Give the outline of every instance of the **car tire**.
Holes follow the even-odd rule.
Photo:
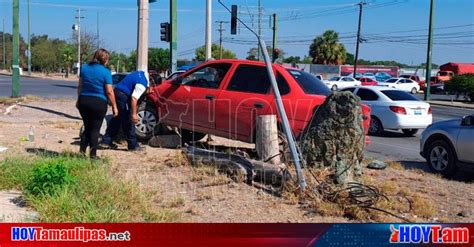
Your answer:
[[[338,88],[337,85],[333,85],[331,88],[332,91],[337,91]]]
[[[411,90],[411,94],[416,94],[418,91],[414,86]]]
[[[428,145],[426,152],[426,157],[427,163],[430,169],[431,170],[436,173],[439,173],[446,177],[450,177],[454,175],[458,169],[457,164],[457,159],[454,152],[452,148],[446,141],[442,140],[437,140]]]
[[[375,136],[379,136],[383,133],[384,129],[383,126],[381,122],[377,117],[372,115],[371,118],[371,119],[368,132],[370,136],[371,135]]]
[[[407,136],[410,137],[415,135],[418,131],[418,129],[402,129],[402,131],[406,137]]]
[[[185,144],[191,144],[194,142],[196,142],[201,140],[208,134],[192,131],[184,129],[181,129],[181,133],[182,143]]]
[[[159,129],[159,117],[156,110],[154,105],[146,102],[142,102],[139,106],[137,110],[138,120],[138,124],[135,125],[136,129],[135,133],[138,139],[144,141],[148,140],[158,132],[155,130]]]

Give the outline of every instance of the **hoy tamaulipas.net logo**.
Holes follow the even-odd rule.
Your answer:
[[[394,225],[390,225],[391,234],[390,239],[390,243],[431,243],[435,244],[439,243],[446,244],[456,244],[469,243],[469,228],[465,227],[453,227],[438,225],[405,225],[401,224],[396,227]]]

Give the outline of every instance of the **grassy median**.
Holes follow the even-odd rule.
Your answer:
[[[105,159],[92,162],[76,154],[68,153],[57,154],[51,153],[39,153],[35,155],[8,158],[0,163],[0,190],[13,189],[21,190],[28,205],[38,212],[40,221],[47,222],[165,222],[178,220],[178,215],[174,212],[163,208],[159,209],[152,207],[152,201],[153,196],[140,190],[136,182],[120,180],[111,176],[108,169],[109,161]]]

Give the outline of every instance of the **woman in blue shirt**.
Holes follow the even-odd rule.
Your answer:
[[[81,139],[80,146],[80,153],[85,154],[87,147],[90,146],[90,158],[94,159],[97,158],[98,139],[100,134],[100,129],[106,113],[107,111],[107,99],[111,102],[114,117],[118,115],[117,107],[112,86],[112,76],[110,71],[105,67],[109,61],[109,52],[104,49],[99,49],[95,52],[91,61],[81,67],[78,89],[78,99],[76,105],[84,122],[84,133]]]

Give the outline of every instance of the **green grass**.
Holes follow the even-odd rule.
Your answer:
[[[78,155],[66,153],[62,154],[40,153],[35,156],[27,156],[8,158],[0,163],[0,190],[11,189],[23,190],[27,204],[39,213],[39,220],[45,222],[142,222],[147,221],[160,222],[179,221],[178,214],[168,209],[152,207],[153,192],[142,192],[134,181],[127,181],[116,179],[109,173],[107,160],[100,160],[92,162]]]

